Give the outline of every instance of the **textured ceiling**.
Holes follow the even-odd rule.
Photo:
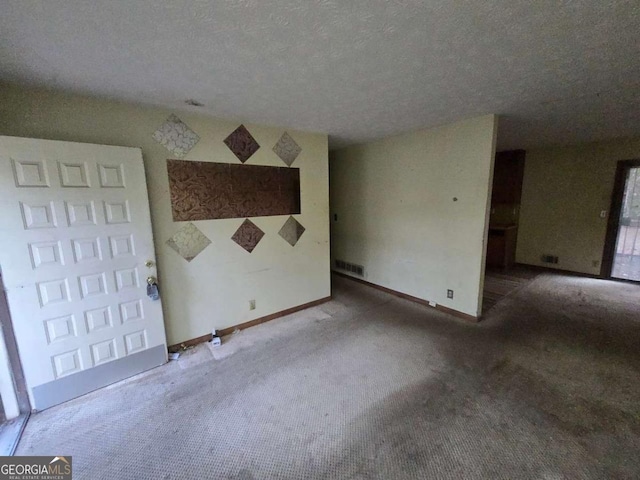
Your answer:
[[[205,104],[200,110],[217,117],[329,133],[332,148],[488,113],[500,113],[499,145],[500,149],[569,143],[640,134],[640,5],[638,1],[457,0],[453,1],[371,0],[230,0],[224,1],[84,0],[1,0],[0,5],[0,80],[34,85],[186,110],[185,99],[195,99]]]

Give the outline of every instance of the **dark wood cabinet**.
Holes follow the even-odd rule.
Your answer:
[[[488,236],[486,263],[487,267],[509,269],[515,264],[515,255],[517,232],[517,225],[511,225],[509,226],[490,226]]]
[[[524,172],[525,150],[520,150],[498,152],[495,158],[491,205],[491,216],[488,237],[486,262],[487,267],[507,269],[513,266],[515,262],[516,243],[518,230],[519,212]]]
[[[494,169],[494,174],[492,192],[492,204],[520,204],[524,170],[525,150],[514,150],[501,152],[496,154]]]

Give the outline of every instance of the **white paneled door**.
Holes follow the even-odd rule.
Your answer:
[[[140,149],[0,136],[0,263],[16,338],[32,405],[37,410],[43,409],[160,364],[166,362],[166,340],[160,299],[153,301],[147,297],[147,276],[155,276],[155,258],[144,168]]]

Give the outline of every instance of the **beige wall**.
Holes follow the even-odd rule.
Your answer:
[[[338,221],[332,221],[332,258],[363,265],[367,281],[475,316],[479,315],[483,276],[489,194],[491,186],[497,122],[493,114],[436,128],[389,138],[365,145],[346,148],[333,153],[330,164],[331,175],[331,214],[338,214]],[[454,299],[447,299],[447,289],[454,289]]]
[[[174,112],[202,138],[184,159],[192,160],[239,163],[223,142],[224,138],[238,126],[239,122],[221,121],[193,114],[154,108],[145,108],[113,102],[0,85],[0,134],[27,137],[138,147],[142,148],[145,164],[168,343],[173,344],[209,333],[214,328],[221,329],[322,298],[330,296],[328,194],[328,144],[326,135],[298,132],[287,129],[303,150],[293,166],[300,169],[302,214],[295,217],[307,229],[296,246],[292,247],[277,234],[287,216],[251,218],[266,234],[251,255],[229,239],[243,219],[215,220],[193,222],[213,241],[211,245],[189,264],[164,243],[183,225],[172,221],[166,162],[173,155],[152,139],[152,133]],[[285,166],[271,149],[285,129],[245,124],[262,148],[247,162],[251,164]],[[256,300],[256,310],[249,311],[249,302]]]
[[[520,263],[545,266],[589,274],[599,274],[600,270],[617,160],[640,158],[640,139],[625,139],[574,146],[528,150],[526,156],[516,260]],[[540,260],[543,253],[559,256],[559,263],[555,265],[543,264]],[[607,210],[607,218],[599,217],[602,210]]]

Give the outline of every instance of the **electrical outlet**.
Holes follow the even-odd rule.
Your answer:
[[[450,289],[448,289],[447,292],[447,298],[452,299],[454,298],[454,291]]]
[[[428,301],[429,306],[435,308],[437,307],[437,303],[433,301]]]
[[[600,213],[600,218],[606,218],[607,214],[607,210],[602,210]]]
[[[249,303],[249,310],[255,310],[256,308],[256,301],[254,300],[250,300]]]

